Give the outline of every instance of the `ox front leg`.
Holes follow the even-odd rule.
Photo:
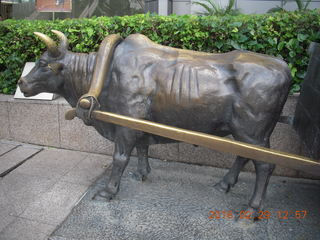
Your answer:
[[[138,163],[137,170],[134,174],[133,172],[133,178],[139,181],[145,181],[147,177],[151,170],[148,159],[148,146],[146,145],[144,146],[136,146],[138,158]]]
[[[94,197],[94,199],[98,199],[111,200],[118,192],[121,179],[123,173],[129,161],[132,150],[135,144],[135,134],[133,130],[128,129],[121,127],[119,127],[116,132],[115,147],[113,158],[113,164],[110,178],[106,188],[98,192]]]

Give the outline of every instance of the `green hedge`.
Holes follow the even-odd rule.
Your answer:
[[[23,68],[24,62],[33,61],[45,50],[45,45],[32,33],[36,31],[48,34],[53,37],[49,30],[54,29],[64,32],[70,40],[70,48],[76,52],[83,52],[96,51],[100,43],[105,36],[112,33],[119,33],[124,37],[136,32],[144,34],[154,41],[161,44],[181,48],[210,52],[226,52],[235,49],[244,49],[276,56],[284,58],[289,64],[294,81],[291,91],[299,91],[299,86],[304,77],[308,62],[307,49],[311,41],[320,42],[320,17],[319,10],[304,12],[294,12],[258,15],[249,15],[214,17],[203,17],[187,15],[183,16],[167,16],[139,15],[119,17],[103,17],[87,19],[72,19],[51,21],[9,20],[0,23],[0,93],[13,93],[18,79]]]

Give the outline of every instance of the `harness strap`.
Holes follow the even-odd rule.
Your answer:
[[[108,73],[110,69],[111,62],[115,48],[123,40],[119,34],[111,34],[104,39],[101,44],[98,52],[91,83],[90,86],[89,92],[80,97],[77,105],[85,109],[89,109],[94,110],[92,104],[96,104],[99,106],[98,98],[100,94],[105,80]],[[91,113],[88,114],[91,115]]]

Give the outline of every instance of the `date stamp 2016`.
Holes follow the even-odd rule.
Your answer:
[[[302,210],[290,211],[284,210],[272,212],[268,211],[259,211],[255,216],[253,211],[242,211],[238,213],[237,214],[230,210],[226,211],[214,210],[216,211],[209,211],[209,216],[208,218],[212,220],[225,219],[233,219],[237,216],[241,219],[256,219],[258,220],[269,219],[272,217],[276,217],[279,219],[285,220],[292,219],[302,219],[306,218],[307,214],[307,210]]]

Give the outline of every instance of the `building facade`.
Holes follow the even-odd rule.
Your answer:
[[[190,14],[198,14],[204,10],[201,6],[194,4],[195,0],[146,0],[145,5],[146,11],[154,12],[160,15],[177,14],[177,15]],[[236,0],[235,4],[235,8],[240,10],[241,13],[248,14],[260,14],[265,13],[269,10],[276,7],[280,6],[289,11],[293,11],[297,9],[297,5],[295,1],[288,1],[287,3],[283,0]],[[320,8],[320,0],[311,0],[308,6],[308,9]],[[218,6],[223,7],[227,6],[229,0],[218,0],[214,1]]]
[[[3,18],[29,19],[76,18],[96,16],[115,16],[130,15],[147,12],[155,13],[161,15],[167,15],[174,14],[178,15],[191,14],[198,14],[204,10],[201,6],[194,4],[194,0],[0,0],[1,4],[0,10]],[[279,6],[290,11],[298,9],[295,0],[288,1],[286,4],[284,0],[236,0],[235,5],[235,9],[239,9],[241,13],[249,14],[254,13],[258,14],[266,12],[272,8]],[[308,9],[320,8],[320,0],[311,0]],[[225,7],[228,3],[229,0],[214,0],[221,7]],[[40,9],[52,9],[52,12],[38,10]],[[65,11],[68,7],[71,11]]]

